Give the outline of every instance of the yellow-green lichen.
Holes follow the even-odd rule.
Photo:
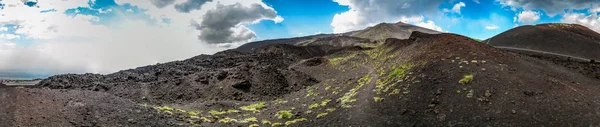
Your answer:
[[[285,124],[287,126],[300,122],[308,120],[305,118],[297,118],[299,119],[295,119],[290,121],[286,121]]]
[[[465,75],[460,81],[459,79],[459,83],[465,85],[470,83],[470,81],[471,83],[473,79],[473,75],[471,74],[467,75]]]
[[[292,118],[294,114],[293,115],[291,110],[280,110],[282,111],[278,111],[275,115],[275,117],[279,118],[280,119],[285,119],[283,118],[287,119]]]
[[[371,82],[371,78],[369,75],[365,75],[363,78],[359,79],[358,83],[359,84],[343,95],[342,97],[336,100],[339,102],[340,102],[341,106],[345,108],[349,108],[352,107],[352,106],[348,104],[356,101],[355,97],[358,91],[361,88],[366,84],[370,82]]]
[[[258,103],[249,105],[240,107],[241,110],[245,111],[260,112],[260,108],[261,109],[266,107],[265,102],[260,102]]]
[[[228,113],[225,111],[219,111],[215,110],[211,110],[210,109],[209,114],[216,116],[217,115],[222,115]]]
[[[271,123],[271,121],[267,120],[262,120],[261,123],[265,125],[270,125]]]
[[[383,101],[384,99],[385,98],[378,97],[374,97],[374,101],[377,102]]]
[[[317,114],[316,118],[321,118],[329,114],[327,113],[329,112],[325,112]]]

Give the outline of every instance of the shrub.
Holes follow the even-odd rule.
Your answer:
[[[226,112],[231,113],[236,113],[241,112],[239,110],[231,109],[230,109]]]
[[[228,113],[224,111],[211,110],[208,112],[212,115],[222,115]]]
[[[241,110],[248,111],[256,112],[260,112],[259,108],[260,109],[261,109],[265,107],[266,107],[265,102],[260,102],[258,103],[249,105],[240,107]]]
[[[327,109],[325,110],[329,112],[333,112],[337,109],[335,108],[329,108]]]
[[[168,106],[164,106],[156,108],[161,111],[168,111],[172,112],[174,109]]]
[[[465,84],[469,84],[473,79],[473,75],[471,74],[467,75],[465,75],[460,81],[459,79],[459,83],[465,85]]]
[[[239,122],[241,123],[256,122],[258,122],[258,119],[255,117],[251,117],[244,119]]]
[[[273,126],[283,126],[285,124],[278,122],[270,124]]]
[[[298,122],[304,121],[308,120],[305,118],[298,118],[300,119],[296,119],[289,121],[285,122],[285,125],[288,126],[292,124],[294,124]]]
[[[291,113],[291,110],[281,110],[280,112],[279,110],[275,116],[280,119],[284,119],[284,118],[288,119],[293,117],[291,116],[295,115]]]
[[[319,107],[319,104],[318,103],[314,103],[314,104],[309,105],[309,109],[314,109]]]
[[[324,107],[325,106],[332,100],[328,99],[325,99],[327,100],[323,100],[320,105]]]
[[[236,121],[238,120],[234,119],[228,117],[226,117],[224,118],[219,120],[218,122],[221,123],[227,123],[238,122]]]
[[[272,123],[268,120],[262,120],[262,122],[260,123],[267,125],[271,124]]]
[[[384,100],[384,98],[378,97],[374,97],[374,101],[377,102]]]
[[[319,113],[317,116],[317,118],[320,118],[325,116],[328,115],[328,112],[322,112],[324,113]]]

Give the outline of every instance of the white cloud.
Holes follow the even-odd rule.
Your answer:
[[[13,49],[16,45],[15,43],[11,42],[4,42],[0,41],[0,52],[2,52],[6,50]]]
[[[600,4],[595,5],[597,6],[593,6],[592,9],[591,7],[589,11],[592,13],[599,13],[600,11]]]
[[[493,24],[491,25],[485,26],[485,29],[490,30],[494,30],[499,29],[499,26]]]
[[[532,24],[536,22],[540,19],[540,14],[539,12],[531,11],[524,11],[522,12],[517,14],[517,21],[523,23],[528,24]]]
[[[8,31],[8,27],[1,27],[0,25],[0,32],[3,31]]]
[[[441,27],[437,26],[434,21],[428,20],[426,21],[424,16],[414,16],[412,17],[403,17],[399,20],[402,22],[408,23],[411,24],[425,28],[442,32],[443,31]]]
[[[447,0],[431,0],[427,1],[419,0],[368,0],[370,1],[362,0],[333,0],[343,6],[347,6],[350,8],[348,11],[336,14],[333,19],[331,24],[334,33],[341,33],[351,31],[358,30],[384,22],[393,23],[398,22],[403,17],[428,16],[432,16],[439,12],[438,6]],[[434,22],[425,21],[420,25],[429,25]]]
[[[600,32],[600,17],[595,13],[593,13],[589,15],[587,15],[583,13],[567,13],[562,17],[561,22],[570,23],[574,23],[582,25],[587,27],[597,32]]]
[[[17,39],[21,37],[19,35],[11,34],[0,34],[0,39],[8,39],[6,40]]]
[[[466,7],[466,4],[462,2],[460,2],[456,4],[452,7],[454,8],[448,9],[443,9],[444,12],[450,12],[454,13],[461,14],[461,9],[462,7]]]
[[[478,4],[480,4],[480,1],[478,0],[474,0],[472,1]]]
[[[272,9],[259,0],[217,0],[205,3],[199,10],[190,11],[190,13],[180,13],[173,6],[157,7],[150,1],[134,0],[116,0],[117,4],[129,3],[134,6],[147,10],[144,14],[149,15],[152,21],[156,21],[159,24],[153,24],[144,19],[134,18],[145,15],[130,13],[136,10],[126,10],[108,9],[101,12],[106,13],[115,13],[117,20],[111,21],[109,25],[94,24],[89,21],[102,21],[101,17],[86,15],[67,16],[63,12],[68,9],[79,7],[88,7],[87,0],[45,0],[38,3],[39,8],[26,6],[19,0],[2,0],[1,3],[8,5],[0,13],[0,26],[7,24],[17,25],[15,32],[9,34],[16,34],[23,38],[33,39],[32,44],[21,45],[17,42],[3,42],[0,38],[0,71],[27,71],[37,73],[82,73],[86,72],[99,73],[109,73],[124,69],[146,65],[184,59],[201,54],[211,54],[224,49],[221,44],[208,44],[198,38],[201,32],[190,26],[192,21],[203,21],[206,11],[218,9],[216,4],[229,5],[239,3],[246,7],[257,4],[266,9]],[[233,31],[233,35],[255,34],[244,25],[255,23],[262,19],[251,22],[242,22],[231,28],[223,28]],[[240,45],[251,40],[243,40],[239,42],[232,42],[225,45]],[[283,20],[280,16],[267,19],[279,22]],[[52,12],[40,13],[41,10],[56,9]],[[163,23],[163,19],[168,19],[171,24]],[[185,1],[179,0],[172,4],[179,4]]]
[[[553,16],[557,14],[561,14],[565,12],[563,11],[567,9],[569,10],[573,9],[577,9],[577,10],[589,8],[591,4],[596,4],[599,2],[596,0],[495,0],[498,2],[502,5],[505,6],[511,7],[511,9],[515,11],[519,8],[523,9],[524,10],[533,10],[540,9],[544,11],[549,16]]]

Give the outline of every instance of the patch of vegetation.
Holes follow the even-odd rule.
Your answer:
[[[478,42],[482,43],[483,40],[478,39],[474,38],[470,38]]]
[[[312,91],[314,90],[312,90],[310,86],[307,90],[307,93],[306,97],[314,96],[318,96],[320,94]]]
[[[174,109],[168,106],[163,106],[161,107],[157,107],[156,109],[160,111],[173,111]]]
[[[385,98],[378,97],[374,97],[374,101],[377,102],[383,101],[384,99]]]
[[[315,104],[312,104],[308,106],[310,110],[311,109],[315,109],[319,107],[319,104],[317,103],[313,103]]]
[[[459,83],[465,85],[470,83],[473,79],[473,75],[471,74],[467,74],[469,75],[465,75],[460,81],[459,79]]]
[[[287,126],[300,122],[308,120],[305,118],[297,118],[299,119],[295,119],[290,121],[286,121],[285,124]]]
[[[262,120],[261,123],[266,125],[270,125],[271,123],[271,121],[267,120]]]
[[[307,110],[307,111],[303,113],[305,114],[311,114],[312,112],[312,110]]]
[[[206,122],[209,123],[213,121],[211,120],[206,117],[200,117],[200,119],[204,122]]]
[[[188,112],[182,109],[176,109],[177,112],[185,113]]]
[[[230,123],[237,122],[237,120],[232,118],[226,117],[224,118],[219,120],[218,122],[221,123]]]
[[[275,104],[284,104],[288,102],[289,101],[285,100],[279,98],[273,101]]]
[[[228,113],[225,111],[220,111],[214,110],[210,110],[209,113],[210,114],[214,116],[218,115],[222,115]]]
[[[260,112],[260,108],[261,109],[266,107],[265,102],[260,102],[258,103],[249,105],[240,107],[241,110],[246,111],[251,111],[255,113],[258,112]]]
[[[229,109],[228,111],[227,109],[227,113],[239,113],[241,111],[233,109]]]
[[[358,81],[359,84],[346,93],[340,98],[336,100],[345,108],[348,108],[353,107],[347,103],[355,102],[357,100],[353,97],[355,97],[359,89],[363,87],[363,86],[371,81],[371,78],[369,74],[366,75]]]
[[[401,92],[401,90],[396,88],[396,85],[401,84],[399,83],[411,80],[414,80],[415,76],[411,79],[408,74],[411,74],[407,71],[414,67],[418,65],[416,64],[403,64],[399,66],[401,67],[395,67],[392,71],[388,73],[388,75],[384,78],[377,80],[375,88],[373,91],[379,94],[385,93],[392,89],[393,91],[387,94],[390,95],[397,94]],[[380,75],[384,75],[381,72]],[[383,72],[385,71],[380,71]]]
[[[196,116],[202,112],[199,111],[191,111],[187,112],[188,114],[188,115],[192,116]]]
[[[257,124],[253,124],[249,125],[249,127],[259,127],[259,125]]]
[[[280,119],[285,119],[283,118],[287,119],[292,118],[294,114],[293,115],[291,110],[280,110],[282,111],[278,111],[275,115],[276,117]]]
[[[316,118],[321,118],[329,114],[327,113],[329,112],[325,112],[317,114]]]
[[[325,99],[327,100],[323,100],[320,104],[320,106],[324,107],[325,106],[332,100],[329,99]]]
[[[333,65],[339,65],[341,63],[349,60],[356,56],[358,54],[350,54],[352,55],[342,56],[344,57],[340,56],[332,58],[329,59],[329,62]]]
[[[326,111],[331,112],[333,112],[337,109],[335,108],[327,108]]]
[[[471,89],[472,90],[469,90],[466,96],[468,97],[466,98],[472,98],[474,93],[475,92]]]
[[[273,126],[283,126],[285,124],[278,122],[270,124]]]
[[[394,95],[399,94],[401,90],[399,89],[394,89],[393,91],[388,94],[389,95]]]
[[[258,122],[258,119],[255,117],[248,117],[250,118],[246,118],[238,122],[241,123],[245,123],[254,122]]]

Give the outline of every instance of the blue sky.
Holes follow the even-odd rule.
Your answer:
[[[0,0],[0,72],[48,74],[67,73],[109,73],[124,69],[189,58],[201,54],[211,54],[254,41],[270,39],[313,35],[319,33],[340,33],[363,29],[383,22],[392,23],[400,21],[435,30],[459,34],[478,39],[486,39],[517,26],[559,22],[580,24],[596,31],[600,31],[600,0],[426,0],[258,0],[46,0],[42,1],[32,0]]]
[[[503,5],[500,1],[494,0],[481,0],[477,2],[470,0],[454,0],[441,3],[437,8],[440,12],[434,15],[430,15],[426,18],[435,22],[437,26],[441,27],[444,32],[449,32],[463,35],[483,40],[520,25],[531,25],[543,23],[559,23],[564,22],[561,15],[548,16],[542,8],[527,10],[522,8]],[[317,33],[332,33],[333,29],[331,23],[335,14],[341,13],[349,10],[348,6],[341,5],[334,1],[324,0],[283,1],[279,0],[264,0],[266,4],[273,7],[286,21],[279,23],[265,21],[248,26],[258,34],[258,40],[293,37],[311,35]],[[520,22],[513,19],[524,11],[533,11],[539,14],[539,20],[532,22]],[[460,8],[460,14],[449,12],[443,12],[443,9],[450,9],[461,2],[466,5]],[[591,15],[588,9],[565,9],[565,12],[571,11]],[[392,21],[382,21],[385,22],[394,22]],[[593,3],[588,6],[592,7]]]

